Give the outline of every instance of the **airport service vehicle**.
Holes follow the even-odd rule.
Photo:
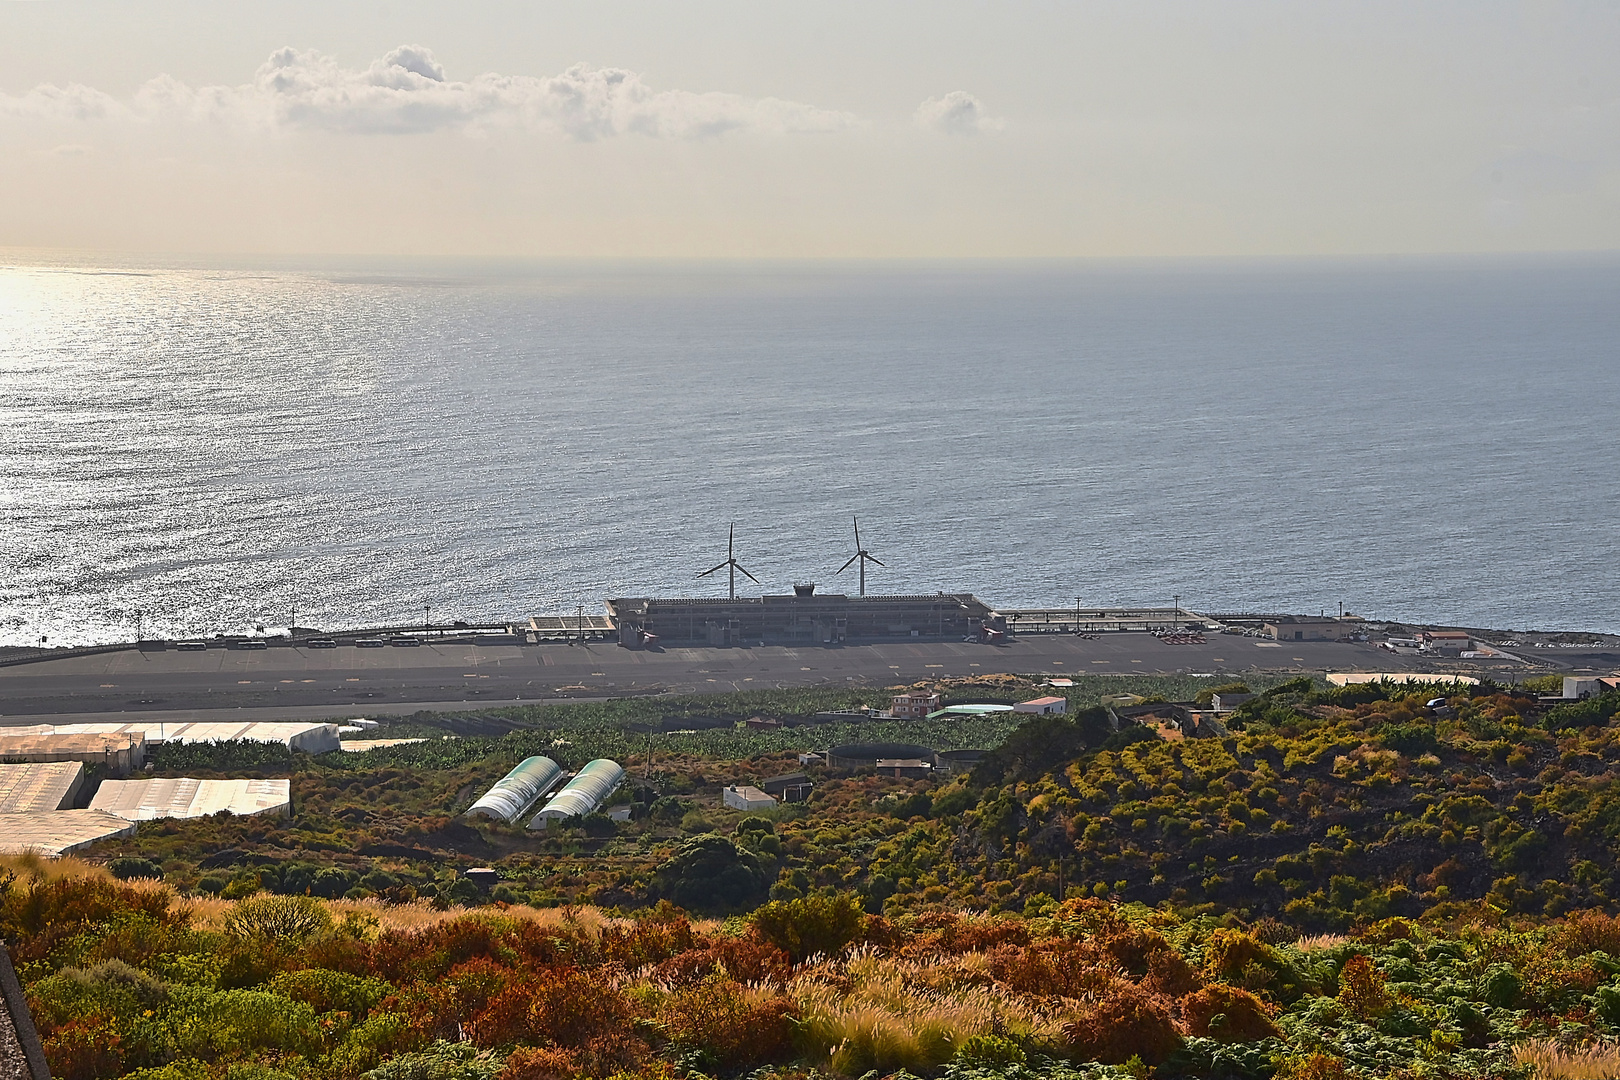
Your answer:
[[[388,639],[388,644],[395,647],[418,647],[422,644],[421,639],[407,636],[397,636]]]
[[[242,639],[233,642],[233,647],[240,650],[262,650],[267,649],[267,642],[263,639]]]
[[[360,638],[355,640],[354,645],[361,648],[382,648],[386,645],[382,639],[376,638]]]
[[[334,639],[326,638],[315,638],[307,640],[304,644],[309,648],[316,649],[336,649],[337,643]]]
[[[192,641],[179,641],[175,643],[175,648],[180,651],[204,651],[207,647],[207,643],[203,641],[190,640]]]

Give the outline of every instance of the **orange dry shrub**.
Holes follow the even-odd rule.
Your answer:
[[[750,936],[742,938],[719,938],[707,943],[706,947],[691,949],[666,959],[653,970],[653,979],[672,988],[694,986],[720,970],[743,983],[784,985],[792,970],[792,963],[786,953],[771,943]]]
[[[43,1049],[53,1077],[59,1080],[104,1080],[121,1075],[124,1071],[122,1050],[114,1019],[99,1012],[76,1018],[42,1036]]]
[[[1153,953],[1148,958],[1146,974],[1141,983],[1142,987],[1151,992],[1177,998],[1190,994],[1203,986],[1203,981],[1181,955],[1171,949]]]
[[[644,913],[630,925],[609,927],[600,935],[600,946],[604,959],[619,962],[629,969],[659,963],[700,946],[700,942],[688,919],[665,900],[652,910]]]
[[[581,1075],[596,1075],[635,1064],[647,1056],[647,1044],[629,1032],[635,1016],[628,1000],[615,985],[572,967],[550,967],[527,972],[493,997],[467,1026],[467,1033],[477,1045],[508,1046],[520,1043],[570,1050],[581,1069]]]
[[[795,1003],[780,992],[753,991],[732,979],[712,975],[696,986],[673,994],[661,1006],[659,1018],[666,1034],[675,1045],[703,1051],[725,1070],[791,1056]]]
[[[1157,931],[1123,923],[1097,934],[1094,940],[1097,946],[1111,956],[1129,973],[1139,976],[1147,973],[1151,957],[1160,953],[1173,951],[1168,941]]]
[[[15,885],[5,893],[0,909],[0,928],[10,940],[10,955],[17,966],[45,959],[63,942],[94,926],[101,938],[107,926],[143,924],[153,930],[182,930],[191,922],[188,908],[173,904],[174,894],[169,889],[132,887],[104,877],[82,876],[30,881],[26,887]],[[151,950],[133,949],[129,961]],[[118,955],[110,953],[97,959]]]
[[[1120,969],[1111,957],[1085,942],[1056,939],[1025,947],[1003,946],[988,954],[989,972],[995,981],[1018,993],[1040,996],[1079,998],[1106,991]]]
[[[524,1047],[516,1050],[508,1056],[497,1080],[572,1080],[580,1074],[580,1063],[572,1052],[556,1047],[536,1048]]]
[[[1280,1034],[1265,1005],[1254,995],[1242,989],[1216,984],[1189,995],[1181,1001],[1181,1014],[1190,1034],[1215,1038],[1224,1042],[1242,1042],[1255,1041]]]
[[[1339,976],[1340,988],[1337,999],[1350,1013],[1365,1021],[1375,1018],[1388,1011],[1392,1001],[1385,988],[1385,979],[1366,956],[1358,954],[1348,960]]]
[[[944,954],[949,955],[987,951],[1001,945],[1027,945],[1030,940],[1029,930],[1023,919],[1008,919],[968,917],[958,913],[945,912],[925,915],[917,920],[901,955],[909,958]]]
[[[1166,1000],[1123,979],[1115,978],[1095,999],[1085,1015],[1065,1026],[1064,1035],[1071,1048],[1083,1057],[1107,1064],[1123,1064],[1135,1055],[1151,1065],[1162,1062],[1181,1045],[1182,1039],[1176,1027]]]
[[[1612,956],[1620,955],[1620,919],[1597,910],[1583,910],[1571,914],[1564,919],[1556,937],[1571,956],[1598,951],[1602,951]]]
[[[416,930],[384,931],[370,949],[366,974],[373,974],[397,985],[416,980],[435,980],[444,978],[452,968],[471,959],[498,957],[510,964],[552,965],[562,963],[594,963],[601,958],[596,938],[580,929],[569,932],[566,922],[561,929],[546,928],[530,920],[480,914],[458,917]]]

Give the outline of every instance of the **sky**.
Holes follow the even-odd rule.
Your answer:
[[[0,0],[0,248],[185,253],[506,257],[1037,258],[1588,251],[1620,249],[1620,0],[1563,3],[1447,0],[923,2],[603,0],[599,2],[255,2]]]

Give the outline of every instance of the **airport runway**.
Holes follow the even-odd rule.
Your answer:
[[[1205,644],[1169,644],[1147,633],[1111,633],[1088,639],[1065,635],[1030,635],[1000,646],[958,642],[907,642],[841,647],[739,647],[632,651],[607,643],[531,646],[442,644],[382,649],[279,647],[258,651],[121,651],[0,667],[0,724],[40,715],[254,711],[255,718],[388,715],[425,709],[478,708],[512,703],[664,693],[718,692],[809,685],[890,686],[931,678],[999,673],[1052,675],[1436,670],[1432,662],[1347,643],[1277,643],[1235,635],[1211,635]],[[1440,670],[1463,670],[1456,662]]]

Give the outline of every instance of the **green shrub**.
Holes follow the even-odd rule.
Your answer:
[[[294,943],[303,941],[329,930],[332,925],[331,916],[326,907],[312,897],[271,895],[250,897],[239,902],[223,921],[226,932],[235,938]]]
[[[158,863],[148,858],[126,856],[112,859],[108,864],[108,869],[118,880],[127,880],[145,878],[161,879],[164,875],[162,868]]]
[[[836,956],[864,934],[866,921],[862,905],[855,897],[844,895],[831,896],[817,895],[782,901],[772,901],[755,911],[752,921],[757,932],[768,941],[780,948],[797,964],[815,955]]]
[[[502,1071],[503,1059],[490,1051],[481,1051],[467,1043],[453,1043],[440,1040],[435,1042],[422,1051],[398,1055],[364,1074],[364,1080],[493,1080]]]

